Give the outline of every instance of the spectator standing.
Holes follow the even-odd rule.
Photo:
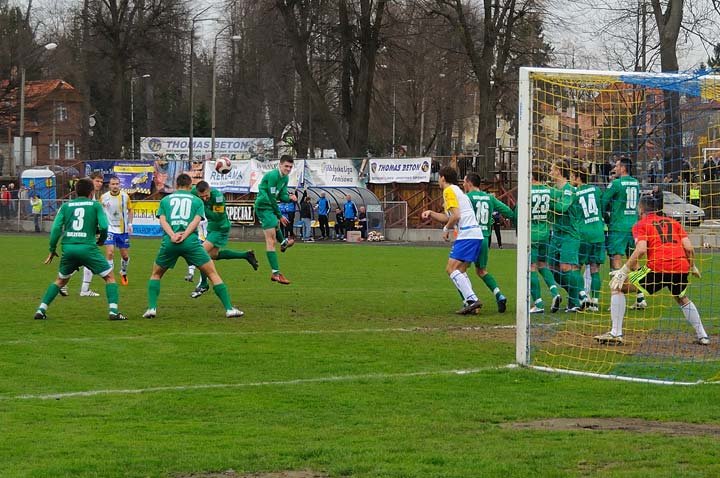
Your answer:
[[[720,155],[714,158],[712,162],[711,169],[711,176],[712,176],[711,180],[716,180],[714,181],[720,180]]]
[[[650,161],[648,171],[649,180],[651,184],[655,184],[661,181],[662,175],[662,163],[657,153],[654,158]]]
[[[365,206],[360,206],[358,214],[358,220],[360,228],[361,236],[363,240],[367,239],[367,230],[368,226],[367,221],[367,215]]]
[[[16,188],[14,183],[10,183],[8,186],[8,190],[10,193],[10,207],[9,209],[11,217],[17,217],[18,205],[17,206],[18,200],[18,191]]]
[[[499,248],[502,249],[501,222],[503,220],[499,211],[494,211],[492,214],[492,228],[494,232],[496,239]],[[492,235],[488,233],[488,249],[491,245],[492,239]]]
[[[682,182],[691,183],[692,169],[691,165],[688,159],[683,156],[681,159],[681,174]]]
[[[696,183],[692,183],[690,186],[689,193],[690,203],[695,206],[700,207],[700,199],[701,191],[700,186]]]
[[[41,232],[41,222],[43,202],[36,192],[33,192],[31,196],[30,202],[34,223],[35,232]]]
[[[345,230],[344,226],[345,224],[345,220],[341,209],[339,207],[335,209],[335,222],[334,229],[335,239],[340,240],[344,239],[345,234]]]
[[[345,219],[345,236],[349,232],[355,229],[355,222],[357,218],[358,212],[358,208],[352,200],[351,195],[347,194],[346,197],[346,202],[343,209],[343,215]]]
[[[10,209],[11,195],[7,188],[4,184],[0,189],[0,219],[9,219],[10,215]]]
[[[78,181],[77,175],[73,175],[69,181],[68,179],[68,192],[70,197],[72,198],[77,197],[76,190],[77,181]]]
[[[19,191],[18,196],[19,201],[18,206],[21,212],[20,217],[26,217],[28,213],[29,209],[28,205],[29,195],[29,190],[22,184]]]
[[[321,235],[321,240],[330,239],[329,219],[330,205],[329,201],[326,197],[325,192],[322,192],[316,204],[316,207],[318,215],[318,219]]]
[[[306,190],[300,204],[300,216],[302,224],[302,238],[304,242],[314,242],[312,235],[312,229],[311,225],[313,217],[313,209],[310,198],[307,194]]]
[[[712,181],[712,176],[711,178],[713,163],[713,156],[709,156],[705,158],[702,164],[702,168],[701,175],[703,181]]]

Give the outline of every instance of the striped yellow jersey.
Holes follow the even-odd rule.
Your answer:
[[[105,211],[108,220],[110,233],[119,234],[128,233],[129,217],[129,213],[132,208],[132,203],[127,193],[121,191],[115,195],[108,191],[101,196],[100,201]]]
[[[463,191],[456,185],[450,185],[443,190],[444,208],[445,212],[449,214],[452,208],[457,208],[460,212],[460,219],[457,225],[458,232],[456,240],[467,239],[483,239],[483,234],[476,217],[475,212],[470,201]]]

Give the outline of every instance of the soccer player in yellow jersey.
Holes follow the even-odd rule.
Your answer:
[[[477,220],[475,212],[469,199],[458,186],[458,174],[456,170],[450,167],[442,167],[439,172],[439,185],[443,189],[444,213],[428,210],[422,212],[421,216],[424,220],[431,218],[436,221],[445,224],[443,228],[443,238],[447,241],[450,237],[450,231],[456,227],[458,231],[456,239],[450,251],[446,271],[463,298],[463,307],[456,312],[460,314],[469,314],[482,307],[482,303],[473,290],[471,282],[466,272],[468,267],[478,258],[483,238],[482,231]]]
[[[127,270],[129,262],[130,235],[132,234],[132,224],[133,216],[132,203],[128,194],[120,189],[120,182],[118,177],[112,176],[109,182],[109,191],[103,194],[100,199],[102,205],[108,219],[109,227],[107,239],[104,244],[106,249],[106,257],[108,262],[112,267],[114,264],[114,251],[117,246],[119,250],[121,257],[120,281],[122,285],[128,285]]]

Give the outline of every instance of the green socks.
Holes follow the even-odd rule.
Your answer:
[[[213,286],[214,292],[220,300],[224,306],[225,310],[229,310],[233,308],[227,287],[224,283]]]
[[[539,272],[542,277],[554,296],[559,294],[558,287],[557,289],[557,284],[553,276],[553,273],[548,268],[544,267],[544,268],[539,269]]]
[[[285,238],[280,227],[278,227],[275,229],[276,233],[276,239],[278,243],[282,243],[285,239]]]
[[[217,260],[232,259],[246,259],[248,255],[247,251],[240,252],[228,249],[223,249],[218,252]]]
[[[113,314],[118,314],[119,290],[117,283],[107,283],[105,289],[106,287],[106,295],[108,303],[109,308],[109,312]]]
[[[530,275],[531,277],[530,286],[531,284],[531,296],[534,302],[541,297],[539,277],[538,273],[535,271],[531,271]]]
[[[278,272],[279,272],[279,264],[278,259],[277,252],[273,250],[274,251],[266,251],[267,258],[273,272],[273,273]]]
[[[43,311],[47,310],[48,305],[49,306],[59,293],[60,289],[54,282],[48,288],[42,298],[41,303],[38,309]]]
[[[148,309],[157,309],[157,300],[160,293],[160,280],[148,280]]]
[[[501,295],[500,289],[499,289],[496,281],[491,274],[487,273],[486,275],[481,278],[491,292],[495,295],[496,299]]]

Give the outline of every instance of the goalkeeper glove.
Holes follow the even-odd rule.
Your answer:
[[[701,274],[699,270],[696,265],[693,265],[690,271],[690,273],[694,276],[698,278],[701,278]]]
[[[629,271],[626,265],[623,265],[621,269],[610,272],[611,277],[609,285],[611,289],[616,290],[621,290],[623,285],[628,277]]]

